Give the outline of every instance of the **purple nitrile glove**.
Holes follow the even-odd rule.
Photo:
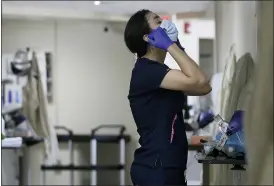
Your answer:
[[[185,51],[185,48],[183,47],[182,46],[178,38],[176,42],[176,43],[179,48],[183,51]]]
[[[149,44],[150,44],[155,47],[161,49],[166,50],[167,52],[168,47],[174,43],[169,37],[164,29],[160,27],[156,28],[158,29],[151,30],[153,31],[148,35],[148,40]]]
[[[233,135],[236,132],[240,131],[243,127],[243,124],[244,120],[243,122],[244,115],[244,111],[242,110],[236,110],[232,116],[232,117],[229,123],[229,129]]]

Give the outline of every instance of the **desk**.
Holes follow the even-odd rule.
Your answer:
[[[24,157],[23,148],[25,148],[30,147],[43,141],[42,139],[38,139],[27,137],[20,138],[20,137],[17,139],[22,141],[17,143],[19,144],[17,145],[8,145],[8,143],[4,143],[1,145],[1,149],[3,150],[8,149],[13,149],[17,151],[19,151],[18,161],[19,167],[19,176],[18,178],[19,186],[23,186],[24,184],[23,171],[24,173]],[[29,181],[27,177],[26,181],[27,185],[29,185],[28,181]],[[29,169],[27,166],[28,173],[29,175]],[[5,138],[8,139],[10,138]]]
[[[202,163],[203,165],[203,185],[210,185],[210,179],[209,181],[210,176],[209,171],[209,165],[212,164],[230,164],[235,166],[230,170],[245,170],[243,166],[246,165],[246,160],[242,159],[235,159],[218,156],[216,158],[214,157],[204,157],[201,153],[197,153],[196,160],[197,158],[198,163]],[[206,171],[208,172],[204,172],[204,170]],[[205,178],[205,183],[204,181]]]
[[[238,165],[242,165],[240,166],[246,165],[246,161],[243,159],[235,159],[223,157],[215,157],[217,158],[209,157],[204,157],[206,158],[201,157],[197,157],[198,163],[209,164],[225,164]]]
[[[70,139],[73,142],[90,143],[90,141],[92,138],[90,134],[73,134],[72,136],[61,134],[57,134],[58,142],[68,142]],[[97,140],[98,142],[103,143],[107,143],[113,141],[116,143],[119,143],[120,137],[117,135],[110,134],[108,135],[103,134],[99,135],[95,135],[93,138]],[[125,135],[121,136],[125,139],[125,142],[129,142],[131,140],[129,135]]]

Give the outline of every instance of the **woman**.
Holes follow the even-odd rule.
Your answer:
[[[185,175],[187,160],[188,144],[186,136],[182,113],[184,102],[184,93],[197,96],[208,94],[211,90],[207,77],[196,64],[183,50],[179,43],[173,42],[168,36],[164,29],[159,26],[162,22],[159,16],[148,10],[140,10],[131,17],[126,26],[124,36],[125,42],[128,48],[132,53],[137,54],[138,58],[133,70],[130,84],[129,97],[130,105],[140,138],[139,142],[141,147],[136,150],[134,160],[131,167],[131,178],[134,185],[138,186],[147,185],[151,186],[156,185],[186,185]],[[168,51],[182,70],[171,70],[163,63]]]

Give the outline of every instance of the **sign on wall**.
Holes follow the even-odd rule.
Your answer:
[[[190,34],[190,23],[189,22],[185,22],[184,25],[184,33],[186,34]]]

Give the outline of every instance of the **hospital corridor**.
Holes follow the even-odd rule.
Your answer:
[[[2,0],[1,5],[1,180],[1,185],[16,185],[20,186],[37,185],[119,185],[123,186],[166,185],[199,185],[203,186],[216,185],[273,185],[273,0],[253,1],[56,1],[16,1]]]

